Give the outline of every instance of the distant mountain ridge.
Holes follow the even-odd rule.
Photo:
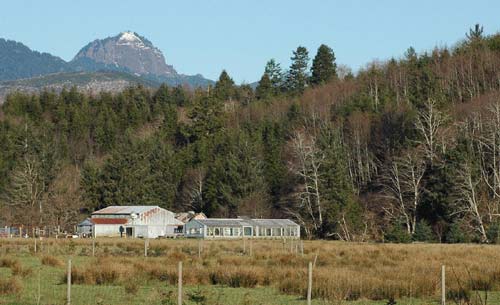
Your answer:
[[[163,53],[144,37],[134,32],[127,31],[114,36],[103,39],[97,39],[89,43],[80,50],[71,61],[67,62],[60,58],[47,53],[41,53],[33,50],[21,43],[10,40],[0,39],[0,81],[10,81],[41,77],[48,87],[58,86],[64,78],[67,72],[67,81],[63,83],[71,86],[71,81],[75,81],[75,72],[99,73],[110,72],[129,73],[138,79],[143,79],[142,83],[150,84],[166,83],[173,86],[178,85],[188,85],[192,87],[206,86],[214,82],[199,75],[187,75],[179,74],[172,66],[167,64]],[[5,82],[0,84],[5,93],[7,87],[16,83]],[[44,76],[57,73],[56,79],[54,76],[43,78]],[[124,78],[124,74],[115,74],[119,78]],[[52,84],[48,81],[57,79],[57,83]],[[30,83],[39,83],[39,80],[34,80]]]
[[[52,73],[63,72],[67,70],[67,63],[62,59],[47,53],[42,53],[35,51],[33,51],[22,43],[10,40],[0,38],[0,81],[34,77]]]

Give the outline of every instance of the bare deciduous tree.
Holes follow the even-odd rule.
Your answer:
[[[437,153],[439,145],[439,135],[446,120],[446,115],[437,109],[435,100],[428,99],[423,110],[419,112],[415,124],[416,129],[419,131],[423,138],[423,140],[419,142],[424,149],[426,156],[431,163],[436,159]]]
[[[320,230],[323,224],[323,217],[321,196],[319,188],[321,179],[319,170],[325,157],[316,144],[316,138],[310,135],[307,139],[303,131],[297,131],[292,140],[293,151],[295,156],[296,162],[290,166],[292,171],[294,171],[302,180],[301,188],[298,192],[298,195],[301,208],[307,211],[308,217],[314,231]]]
[[[384,178],[385,194],[394,203],[384,209],[387,215],[393,220],[397,220],[401,221],[405,224],[408,234],[414,234],[416,229],[417,221],[417,209],[421,202],[421,195],[423,191],[422,181],[425,171],[425,164],[420,156],[419,152],[408,152],[404,157],[393,161],[389,167]]]
[[[481,208],[481,202],[478,195],[478,186],[481,181],[482,180],[474,175],[472,165],[466,162],[458,172],[459,180],[457,184],[456,195],[456,201],[457,207],[455,210],[454,214],[464,214],[472,219],[471,224],[474,230],[476,230],[481,236],[482,242],[487,242],[487,237],[483,219],[485,216]]]
[[[17,212],[13,213],[18,216],[16,220],[20,220],[26,223],[34,223],[34,221],[42,224],[43,206],[43,201],[44,185],[41,176],[39,162],[36,157],[29,154],[26,154],[13,171],[10,178],[11,182],[7,192],[6,197],[3,201]]]

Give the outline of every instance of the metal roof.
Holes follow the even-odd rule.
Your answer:
[[[265,227],[277,227],[298,226],[296,223],[288,219],[247,219],[235,218],[231,219],[213,218],[208,218],[206,219],[194,219],[198,222],[209,227],[236,227],[249,226],[256,227],[254,226]]]
[[[140,214],[141,214],[156,208],[160,208],[157,206],[109,206],[105,208],[94,212],[91,214],[122,214],[129,215],[133,213]]]
[[[224,227],[237,227],[248,226],[252,226],[252,225],[248,220],[240,219],[232,219],[212,218],[208,218],[206,219],[196,219],[194,220],[198,222],[209,227],[223,226]]]
[[[252,221],[256,223],[259,227],[280,227],[293,226],[297,226],[299,225],[289,219],[252,219]]]

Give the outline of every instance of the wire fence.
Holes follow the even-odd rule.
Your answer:
[[[411,303],[416,304],[444,304],[447,296],[445,280],[446,272],[443,266],[433,263],[423,271],[426,275],[426,283],[412,283],[413,279],[399,280],[401,270],[393,266],[394,278],[379,274],[383,281],[379,283],[372,283],[366,267],[353,266],[352,269],[363,269],[367,276],[358,277],[354,272],[343,273],[345,268],[329,269],[334,259],[342,259],[345,250],[334,252],[316,242],[297,240],[258,240],[246,239],[230,241],[105,239],[60,239],[34,238],[0,239],[0,300],[5,299],[8,304],[212,304],[330,304],[336,300],[359,300],[358,304],[373,304],[370,300],[387,300],[387,304],[396,299],[404,300],[425,297],[426,303]],[[10,285],[7,293],[2,294],[2,285]],[[356,257],[349,257],[352,262],[346,260],[346,264],[356,264]],[[453,283],[453,293],[459,291]],[[388,258],[394,251],[389,249]],[[396,281],[402,282],[396,287]],[[402,301],[396,304],[406,304]]]

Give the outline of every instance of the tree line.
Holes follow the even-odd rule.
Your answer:
[[[470,30],[458,44],[418,54],[412,47],[400,58],[370,63],[356,74],[336,62],[332,48],[321,44],[311,62],[307,48],[300,46],[292,52],[290,68],[284,69],[273,59],[269,60],[255,89],[249,85],[236,85],[225,70],[213,87],[192,89],[162,85],[154,90],[137,85],[118,93],[87,94],[71,88],[57,92],[46,90],[38,94],[11,93],[0,109],[0,184],[1,222],[8,224],[52,225],[70,228],[94,210],[111,205],[158,205],[173,211],[202,211],[212,217],[232,217],[246,215],[258,218],[287,217],[296,220],[302,227],[306,236],[354,241],[374,241],[497,242],[500,230],[500,34],[485,35],[479,25]]]

